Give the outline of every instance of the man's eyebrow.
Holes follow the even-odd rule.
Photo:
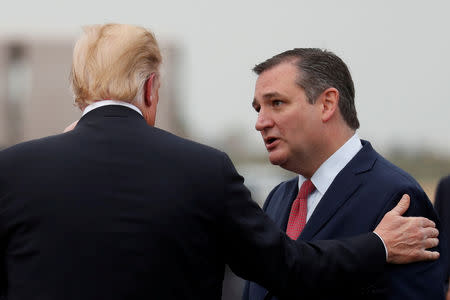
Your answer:
[[[262,97],[265,99],[269,99],[273,98],[282,97],[283,95],[277,92],[271,92],[264,94]],[[254,107],[258,105],[258,103],[255,97],[252,102],[252,106]]]
[[[278,97],[282,97],[282,94],[281,94],[277,92],[270,92],[265,94],[264,93],[263,98],[269,99],[270,98]]]

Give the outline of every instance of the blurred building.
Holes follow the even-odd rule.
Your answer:
[[[74,105],[73,96],[70,86],[70,73],[72,57],[72,50],[76,39],[68,38],[35,38],[4,38],[0,39],[0,149],[20,142],[59,133],[69,124],[81,116],[79,109]],[[178,50],[173,43],[162,43],[164,62],[162,69],[163,77],[160,93],[160,102],[158,109],[157,126],[180,135],[185,135],[176,107],[177,89],[176,74],[178,74],[177,63],[180,59]]]

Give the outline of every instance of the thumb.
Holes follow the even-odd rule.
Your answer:
[[[397,215],[402,215],[406,212],[409,207],[410,203],[410,199],[409,195],[405,194],[404,194],[397,205],[390,211],[393,213]]]

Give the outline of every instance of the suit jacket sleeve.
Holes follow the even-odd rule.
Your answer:
[[[306,289],[320,293],[321,287],[325,286],[329,289],[338,288],[337,284],[345,280],[356,281],[368,277],[368,274],[381,273],[385,266],[385,250],[381,241],[373,232],[345,240],[307,242],[291,240],[278,228],[251,198],[249,192],[243,184],[243,178],[237,173],[228,157],[224,153],[223,166],[224,189],[222,203],[223,203],[222,228],[226,262],[236,274],[248,280],[252,280],[265,287],[274,294],[284,299],[299,298]]]
[[[250,300],[250,287],[251,281],[246,281],[244,287],[241,300]],[[273,188],[267,197],[264,203],[263,208],[263,210],[265,213],[274,193],[278,188],[281,184],[281,183],[275,187]]]

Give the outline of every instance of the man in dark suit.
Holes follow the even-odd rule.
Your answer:
[[[448,238],[450,231],[450,176],[445,176],[447,177],[442,178],[439,183],[436,190],[434,206],[442,224],[442,227],[446,234],[447,239],[447,251],[450,251],[450,239]],[[450,299],[450,292],[448,289],[448,281],[447,283],[447,299]]]
[[[450,176],[445,176],[447,177],[442,178],[439,183],[437,187],[435,197],[435,201],[434,205],[438,215],[439,216],[443,227],[445,231],[447,236],[450,232]],[[446,248],[450,249],[450,240],[447,238],[448,247]]]
[[[359,126],[354,103],[354,88],[350,73],[343,61],[331,52],[315,49],[294,49],[277,55],[253,68],[259,76],[257,80],[253,105],[258,114],[256,129],[261,132],[271,163],[298,174],[295,178],[280,184],[269,194],[263,208],[273,221],[293,239],[308,241],[349,237],[375,228],[385,213],[395,205],[399,195],[407,192],[411,197],[411,206],[406,213],[411,216],[424,216],[437,222],[434,210],[427,196],[417,182],[405,172],[384,159],[374,150],[369,142],[360,140],[355,132]],[[444,299],[444,283],[447,261],[444,242],[437,249],[442,251],[438,261],[401,266],[389,266],[386,273],[362,284],[339,277],[334,278],[341,286],[340,290],[330,289],[325,299]],[[270,294],[267,290],[255,283],[247,282],[244,292],[243,300],[255,300],[270,299]],[[315,290],[304,293],[302,299],[322,299]]]
[[[432,221],[422,218],[406,218],[401,216],[409,204],[407,197],[387,215],[374,231],[348,240],[309,243],[293,241],[278,229],[250,198],[249,193],[226,154],[212,148],[185,140],[153,127],[158,100],[160,53],[154,36],[143,28],[127,25],[110,24],[88,27],[74,48],[72,78],[76,104],[83,110],[83,116],[72,131],[62,134],[20,144],[0,152],[0,237],[2,254],[0,294],[8,299],[84,299],[220,299],[225,262],[238,274],[266,286],[283,299],[299,298],[301,290],[308,291],[324,285],[337,289],[334,278],[338,276],[359,282],[365,272],[380,274],[386,267],[386,255],[383,240],[388,252],[387,262],[400,263],[437,258],[439,253],[425,250],[438,244],[437,232]]]

